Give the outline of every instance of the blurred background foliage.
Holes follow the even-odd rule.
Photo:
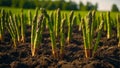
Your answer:
[[[70,1],[66,2],[65,0],[57,0],[51,1],[53,0],[0,0],[0,6],[14,7],[19,8],[25,8],[26,9],[33,8],[33,9],[37,7],[45,8],[49,10],[53,10],[59,8],[62,10],[85,10],[83,11],[88,10],[93,10],[93,9],[97,10],[97,6],[99,6],[97,4],[93,5],[92,3],[88,2],[87,5],[85,5],[81,2],[78,4],[77,4],[74,2]]]
[[[32,9],[37,8],[35,7],[45,8],[49,10],[53,10],[59,8],[62,10],[79,10],[83,11],[96,10],[98,9],[98,3],[94,4],[90,3],[92,2],[87,2],[87,4],[86,5],[81,2],[78,4],[77,4],[74,2],[70,0],[69,1],[61,0],[0,0],[0,6],[13,7],[17,8]],[[119,11],[116,5],[114,4],[112,7],[111,11]]]

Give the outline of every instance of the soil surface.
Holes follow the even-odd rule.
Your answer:
[[[13,48],[13,44],[10,36],[7,32],[5,33],[4,40],[2,41],[0,41],[0,68],[120,68],[120,47],[117,46],[118,42],[118,39],[116,37],[116,32],[114,29],[112,32],[112,37],[109,39],[106,38],[106,32],[104,31],[100,40],[99,46],[96,53],[94,57],[90,58],[85,58],[83,42],[82,33],[81,31],[78,31],[78,27],[76,25],[73,30],[72,37],[72,39],[69,44],[67,43],[65,43],[65,53],[64,57],[60,59],[58,58],[54,58],[51,51],[51,44],[50,37],[48,29],[44,29],[43,35],[42,42],[37,48],[36,50],[36,54],[33,58],[31,55],[30,40],[30,30],[29,26],[26,35],[26,41],[25,43],[21,43],[17,44],[17,48]],[[60,45],[59,41],[59,37],[56,42],[57,42],[58,52],[59,50]],[[96,39],[96,35],[94,39],[95,41]],[[94,45],[94,42],[93,43]]]

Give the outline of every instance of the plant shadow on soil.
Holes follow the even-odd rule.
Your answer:
[[[65,44],[65,57],[64,55],[63,59],[57,59],[53,58],[51,50],[51,44],[49,35],[49,31],[47,30],[46,29],[43,33],[43,37],[41,45],[36,49],[36,56],[32,57],[31,55],[30,40],[30,28],[28,28],[26,38],[26,43],[17,44],[17,48],[15,49],[11,46],[13,45],[11,39],[10,40],[10,36],[6,31],[4,41],[0,41],[0,68],[119,68],[120,66],[120,48],[117,47],[118,39],[117,39],[114,37],[108,40],[106,38],[106,32],[104,32],[102,33],[102,37],[100,41],[98,49],[95,56],[91,58],[87,58],[86,60],[84,53],[84,48],[83,44],[82,33],[79,31],[77,26],[75,26],[73,30],[72,37],[73,37],[70,43],[71,44]],[[114,30],[113,29],[113,34],[116,34]],[[59,48],[58,49],[59,51]]]

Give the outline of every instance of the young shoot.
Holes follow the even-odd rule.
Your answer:
[[[118,13],[117,18],[117,37],[119,41],[118,43],[118,47],[120,47],[120,15]]]
[[[60,27],[60,44],[61,48],[60,49],[60,57],[63,58],[65,53],[64,54],[65,50],[64,52],[65,42],[65,33],[64,35],[65,31],[65,19],[62,19]]]
[[[97,36],[96,41],[94,46],[93,44],[93,40],[94,36],[92,32],[95,32],[92,30],[96,30],[92,28],[94,27],[93,26],[94,24],[92,20],[93,16],[92,18],[92,12],[89,12],[87,17],[85,21],[83,17],[81,20],[82,26],[83,38],[84,42],[85,56],[86,58],[90,58],[90,57],[94,56],[95,53],[97,49],[99,41],[101,36],[101,32],[103,25],[103,19],[99,25],[99,27],[97,29]]]
[[[70,13],[70,16],[68,20],[68,31],[67,40],[68,45],[69,44],[72,37],[72,24],[74,13],[72,10]]]
[[[2,41],[4,36],[2,35],[4,35],[4,31],[5,27],[4,29],[5,23],[4,25],[5,21],[5,10],[3,9],[2,8],[1,12],[0,16],[1,14],[0,19],[0,41]]]
[[[42,23],[43,23],[43,19],[44,19],[43,15],[41,15],[38,17],[38,8],[36,8],[36,12],[33,20],[32,20],[32,23],[31,23],[32,24],[31,27],[33,28],[31,29],[31,53],[32,53],[32,56],[35,56],[35,53],[36,53],[36,49],[38,45],[40,45],[40,43],[42,38],[42,26],[43,26]],[[38,19],[37,19],[38,18]]]

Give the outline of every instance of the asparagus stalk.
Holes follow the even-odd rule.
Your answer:
[[[35,29],[37,20],[38,14],[38,8],[36,8],[36,9],[33,20],[32,19],[31,26],[31,47],[32,47],[34,43],[35,33]],[[32,50],[32,49],[31,48],[31,50]]]
[[[35,34],[34,43],[32,49],[32,56],[34,56],[36,51],[36,47],[40,44],[41,40],[41,35],[42,33],[41,32],[42,28],[43,16],[42,14],[40,17],[39,15],[39,18],[36,24],[37,24]]]
[[[55,58],[59,57],[58,56],[56,49],[56,44],[55,35],[53,34],[55,34],[51,20],[45,9],[41,8],[41,11],[43,15],[47,18],[48,22],[48,26],[50,33],[51,44],[53,57]]]
[[[20,43],[20,31],[17,19],[17,16],[15,14],[13,15],[14,25],[17,37],[17,41]]]
[[[58,7],[57,12],[56,16],[57,14],[56,19],[56,32],[55,30],[56,34],[56,38],[58,36],[60,28],[59,27],[59,26],[61,22],[61,13],[59,8]]]
[[[111,27],[110,16],[110,12],[107,12],[107,39],[110,39],[111,35]]]
[[[35,56],[36,49],[38,38],[37,39],[39,31],[37,24],[39,24],[37,22],[38,12],[38,8],[36,8],[35,14],[31,24],[32,24],[31,27],[32,27],[31,32],[31,50],[32,56]],[[40,19],[39,18],[39,20],[40,20]]]
[[[25,26],[26,26],[24,21],[23,10],[22,8],[21,13],[21,42],[25,42]]]
[[[120,15],[117,15],[117,38],[119,39],[118,46],[119,48],[120,46]]]
[[[68,30],[67,43],[69,43],[70,42],[72,33],[72,24],[74,12],[72,11],[71,10],[69,19],[68,24]]]
[[[87,48],[88,49],[89,48],[88,44],[87,40],[88,42],[86,34],[86,28],[84,18],[81,18],[82,28],[83,35],[84,45],[85,53],[85,57],[88,58],[89,57],[88,52]]]
[[[3,8],[1,11],[0,24],[0,41],[4,40],[3,39],[4,31],[4,27],[5,23],[4,25],[5,19],[5,10]]]
[[[60,29],[60,44],[61,46],[60,51],[60,55],[62,59],[64,55],[64,49],[65,45],[64,47],[65,43],[65,38],[64,34],[65,28],[65,20],[64,18],[61,22]]]

